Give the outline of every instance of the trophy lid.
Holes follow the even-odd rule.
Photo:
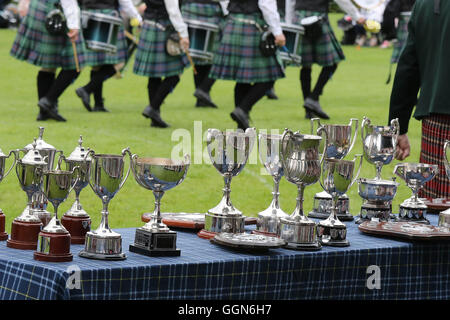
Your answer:
[[[37,149],[37,142],[35,138],[32,144],[32,149],[30,149],[27,153],[20,161],[25,164],[36,165],[47,165],[47,163]]]
[[[91,159],[91,157],[89,155],[86,159],[86,155],[88,152],[90,150],[82,146],[83,140],[82,135],[80,135],[80,137],[78,141],[78,145],[69,156],[68,158],[67,156],[67,160],[72,161],[82,162],[83,161],[90,161]]]
[[[57,149],[53,146],[47,143],[43,140],[44,127],[39,127],[39,134],[38,139],[35,139],[36,145],[36,149],[39,150],[55,150]],[[33,149],[32,143],[30,144],[28,144],[24,149],[28,151]]]

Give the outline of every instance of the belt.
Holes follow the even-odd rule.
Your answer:
[[[264,29],[254,20],[242,18],[236,17],[234,17],[230,15],[230,18],[236,21],[244,23],[254,25],[262,34],[264,31]]]
[[[150,20],[146,19],[145,18],[144,23],[146,23],[163,31],[166,31],[166,27],[165,27],[160,23],[153,20]]]

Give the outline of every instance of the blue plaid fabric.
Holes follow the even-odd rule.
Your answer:
[[[285,300],[300,299],[360,299],[364,300],[383,299],[450,299],[450,243],[416,243],[373,237],[361,233],[353,222],[347,222],[348,236],[352,246],[345,248],[325,247],[319,252],[303,252],[284,249],[271,250],[264,254],[236,251],[218,246],[197,237],[195,233],[187,231],[178,231],[178,246],[182,252],[180,257],[148,257],[128,252],[128,246],[134,239],[135,229],[121,229],[124,250],[127,254],[127,260],[110,262],[85,259],[77,256],[82,246],[74,245],[70,248],[74,256],[73,263],[47,263],[33,260],[33,251],[24,251],[7,248],[5,242],[0,243],[0,299],[159,299],[163,300],[182,299],[226,300],[231,299]],[[68,267],[75,265],[81,270],[81,289],[70,289],[65,285],[69,276]],[[380,289],[368,289],[367,280],[371,274],[367,274],[367,267],[376,264],[380,269]],[[428,216],[434,225],[437,220],[437,216]]]

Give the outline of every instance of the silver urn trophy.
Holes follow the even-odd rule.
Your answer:
[[[327,143],[325,158],[336,159],[343,159],[348,154],[349,154],[355,144],[358,131],[359,120],[352,117],[348,125],[332,124],[326,124],[322,125],[319,118],[313,118],[311,121],[311,133],[314,133],[315,127],[315,123],[317,123],[318,128],[323,128],[323,131],[326,132],[327,139],[326,143]],[[322,192],[315,194],[313,208],[307,217],[322,219],[328,218],[332,205],[332,198],[330,194],[323,190]],[[345,194],[341,194],[338,200],[338,216],[341,221],[353,221],[354,217],[349,211],[350,202],[349,197]]]
[[[185,180],[190,164],[190,158],[187,154],[183,161],[179,161],[165,158],[140,158],[135,154],[131,156],[131,170],[137,183],[142,187],[153,192],[155,199],[155,208],[151,220],[142,227],[136,229],[135,240],[129,247],[130,252],[151,256],[179,256],[181,252],[176,246],[177,233],[171,230],[163,223],[160,208],[161,204],[161,200],[165,192],[175,187]]]
[[[450,156],[450,140],[446,140],[444,144],[444,160],[443,158],[446,174],[447,176],[450,180],[450,166],[449,162]],[[450,228],[450,209],[447,209],[447,210],[440,212],[438,226],[443,227]]]
[[[205,227],[197,235],[204,239],[210,239],[214,238],[216,234],[221,232],[239,234],[244,232],[245,218],[241,211],[234,207],[230,199],[231,189],[231,179],[236,176],[244,169],[254,145],[256,138],[256,130],[253,128],[249,128],[244,132],[241,130],[223,132],[217,129],[208,129],[207,138],[207,150],[213,165],[223,177],[225,186],[223,190],[223,196],[218,205],[213,208],[209,209],[205,216]]]
[[[420,223],[429,224],[429,220],[426,218],[427,212],[427,205],[418,196],[418,192],[423,186],[437,175],[439,170],[438,165],[425,164],[421,163],[403,163],[395,165],[394,173],[406,182],[407,186],[411,189],[413,194],[411,198],[405,200],[400,204],[399,213],[397,220],[402,221],[416,222]]]
[[[398,119],[393,119],[389,126],[376,126],[372,125],[370,119],[364,117],[361,127],[361,135],[363,146],[363,153],[365,160],[371,164],[375,165],[376,171],[376,175],[374,179],[362,178],[358,179],[358,192],[363,201],[361,208],[360,214],[356,220],[358,224],[373,218],[379,219],[379,221],[386,221],[390,220],[392,213],[392,201],[396,194],[399,183],[395,181],[395,177],[391,180],[385,180],[381,178],[382,167],[391,163],[395,154],[399,129],[399,124]]]
[[[332,159],[325,159],[323,163],[321,176],[319,181],[323,189],[332,195],[332,207],[328,218],[319,222],[317,228],[320,241],[322,245],[341,247],[349,246],[350,244],[346,237],[347,231],[346,225],[342,222],[340,220],[337,214],[339,209],[338,204],[338,200],[340,196],[346,193],[356,180],[360,172],[362,164],[363,156],[361,155],[356,155],[354,160]],[[354,173],[355,169],[355,164],[357,157],[360,157],[360,161],[358,170],[356,174]]]
[[[122,260],[126,259],[126,254],[122,252],[122,239],[120,234],[110,229],[108,215],[109,217],[108,205],[111,200],[123,186],[129,176],[131,165],[124,177],[125,156],[129,153],[129,149],[125,148],[120,155],[112,154],[96,154],[92,149],[85,155],[91,157],[91,162],[89,178],[89,184],[96,195],[101,199],[103,206],[101,222],[97,230],[86,232],[85,247],[79,254],[80,257],[103,260]]]

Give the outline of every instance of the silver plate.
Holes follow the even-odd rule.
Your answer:
[[[264,249],[277,248],[281,247],[285,245],[285,241],[279,238],[257,234],[241,233],[237,234],[229,233],[219,233],[210,241],[217,244],[236,248],[249,249]]]

